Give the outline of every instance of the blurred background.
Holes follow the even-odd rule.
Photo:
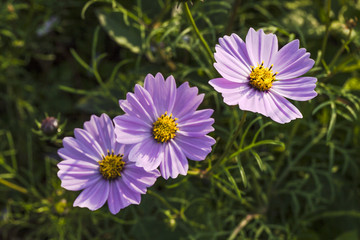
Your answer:
[[[205,49],[195,34],[185,13],[184,1],[162,0],[143,1],[135,0],[0,0],[0,239],[277,239],[330,239],[345,240],[360,239],[360,51],[359,24],[360,2],[356,0],[209,0],[188,2],[190,10],[201,33],[213,52],[219,38],[235,32],[244,40],[249,27],[275,33],[278,37],[280,47],[292,40],[299,39],[300,45],[309,51],[316,64],[307,75],[319,78],[316,91],[320,94],[310,102],[295,102],[305,118],[281,125],[257,114],[249,113],[242,132],[238,136],[232,137],[243,113],[235,106],[225,106],[221,96],[210,87],[208,80],[219,77]],[[186,80],[206,96],[200,108],[214,108],[215,131],[211,134],[217,141],[212,153],[202,162],[190,162],[190,174],[166,181],[160,177],[138,206],[131,205],[113,217],[105,206],[98,211],[71,207],[78,193],[61,189],[56,164],[61,160],[57,154],[63,136],[72,136],[74,128],[82,128],[83,122],[89,120],[91,114],[107,113],[111,118],[122,113],[117,103],[137,84],[141,84],[148,72],[154,75],[158,72],[176,77],[178,86]],[[246,149],[231,159],[223,160],[239,149]]]

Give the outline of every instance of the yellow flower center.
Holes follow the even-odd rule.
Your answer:
[[[121,175],[121,172],[126,162],[122,161],[123,155],[121,154],[115,155],[113,149],[111,153],[111,155],[109,150],[108,149],[106,157],[104,155],[102,160],[98,162],[100,166],[100,172],[106,180],[107,179],[114,179]]]
[[[260,66],[259,64],[255,69],[254,66],[251,66],[252,70],[249,77],[250,79],[250,84],[255,88],[261,91],[265,91],[269,90],[272,86],[272,82],[275,81],[275,76],[279,73],[277,72],[273,75],[272,70],[273,65],[269,66],[271,67],[269,68],[263,66],[263,61]]]
[[[177,126],[178,124],[174,122],[178,119],[177,118],[173,118],[171,113],[168,117],[167,112],[164,113],[166,114],[160,115],[162,116],[157,119],[157,121],[153,123],[153,135],[155,139],[159,142],[166,142],[172,139],[176,136],[176,131],[180,129]]]

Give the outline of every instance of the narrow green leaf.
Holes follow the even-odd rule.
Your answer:
[[[236,159],[239,170],[242,180],[243,184],[245,188],[248,186],[248,183],[245,171],[242,165],[241,161],[239,157],[236,157]]]
[[[263,129],[268,126],[272,124],[272,122],[268,122],[264,124],[258,129],[253,138],[252,143],[255,143],[257,139],[258,136]]]
[[[336,103],[340,105],[345,108],[345,109],[349,111],[349,112],[353,117],[355,119],[355,121],[358,117],[354,109],[352,109],[349,105],[339,101],[336,101]]]
[[[251,149],[250,151],[256,160],[258,164],[261,171],[265,171],[266,170],[264,165],[260,157],[255,151]]]
[[[326,140],[329,141],[331,139],[335,126],[337,114],[336,113],[336,106],[334,102],[331,102],[331,115],[329,125],[328,127]]]
[[[109,78],[107,83],[109,84],[113,82],[121,66],[122,67],[124,65],[133,61],[132,59],[126,59],[122,61],[121,61],[118,63],[116,65],[113,69],[112,73],[111,74],[110,78]]]
[[[235,180],[231,174],[225,166],[223,169],[227,177],[229,182],[232,184],[233,188],[235,191],[239,199],[242,200],[241,192],[237,185],[236,181]]]
[[[249,130],[253,124],[256,124],[254,123],[261,119],[260,115],[259,117],[255,118],[254,120],[250,122],[244,132],[243,132],[239,147],[241,148],[244,142],[246,136]]]
[[[63,91],[75,94],[82,95],[94,96],[98,96],[103,95],[99,92],[95,91],[90,91],[79,89],[77,89],[70,87],[62,85],[59,85],[59,89]]]
[[[312,111],[312,115],[314,115],[321,109],[326,106],[331,104],[332,101],[328,100],[329,101],[324,102],[319,105]]]
[[[73,56],[80,65],[87,70],[87,71],[92,72],[92,68],[80,57],[74,49],[70,49],[70,51]]]
[[[10,188],[25,194],[26,194],[29,192],[24,188],[8,181],[4,179],[0,178],[0,184],[2,184]]]

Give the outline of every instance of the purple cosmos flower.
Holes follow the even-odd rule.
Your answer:
[[[118,116],[114,119],[116,139],[120,143],[132,145],[129,154],[129,160],[136,162],[136,165],[143,167],[148,171],[155,169],[160,165],[161,174],[166,180],[170,177],[175,178],[179,174],[186,175],[188,168],[188,162],[187,158],[197,161],[204,160],[211,150],[211,146],[215,143],[215,140],[206,134],[214,130],[212,126],[214,120],[210,117],[214,111],[209,109],[195,111],[203,100],[204,94],[198,95],[198,90],[196,87],[190,88],[187,82],[183,83],[179,88],[176,88],[175,80],[171,75],[165,80],[159,72],[155,77],[150,74],[145,77],[144,88],[137,84],[135,87],[135,93],[127,93],[127,100],[120,100],[120,107],[125,111],[126,115]]]
[[[110,212],[114,214],[131,204],[140,204],[141,194],[145,193],[147,187],[152,186],[160,174],[158,170],[146,171],[142,168],[138,167],[132,162],[128,161],[127,152],[124,145],[120,144],[115,141],[114,127],[112,121],[105,113],[100,116],[102,117],[92,116],[90,121],[84,122],[84,129],[74,129],[75,138],[69,137],[64,137],[63,142],[64,148],[59,149],[58,153],[64,160],[58,163],[58,176],[61,180],[61,186],[67,190],[76,191],[83,190],[72,205],[82,207],[86,207],[92,210],[99,209],[107,201]]]
[[[221,92],[225,102],[229,105],[234,105],[238,104],[240,109],[260,113],[280,123],[286,123],[297,118],[302,118],[302,115],[298,109],[285,98],[301,101],[305,101],[314,98],[317,94],[314,90],[317,79],[313,77],[299,77],[307,72],[314,65],[314,61],[308,57],[311,55],[303,48],[299,49],[299,41],[295,40],[289,43],[279,50],[277,38],[274,34],[266,34],[260,29],[257,33],[254,29],[250,28],[245,43],[238,35],[234,34],[219,39],[220,45],[216,45],[216,51],[214,55],[216,62],[214,66],[223,78],[212,79],[208,82],[214,87],[216,91]]]

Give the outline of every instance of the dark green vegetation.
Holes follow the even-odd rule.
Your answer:
[[[300,39],[301,47],[307,48],[316,63],[308,75],[318,77],[317,97],[309,102],[295,102],[305,118],[281,125],[257,114],[248,113],[242,129],[237,129],[244,113],[237,108],[224,105],[221,96],[206,83],[219,75],[212,66],[213,61],[193,30],[184,11],[184,4],[169,0],[92,0],[87,3],[81,0],[32,0],[24,1],[2,0],[0,6],[0,239],[252,239],[321,239],[354,240],[360,238],[360,100],[360,39],[355,17],[360,15],[360,2],[353,0],[302,0],[296,1],[262,0],[204,0],[189,6],[198,28],[213,52],[218,38],[234,32],[244,39],[249,27],[275,33],[281,46],[294,39]],[[56,164],[60,160],[56,153],[61,144],[62,137],[72,135],[74,127],[80,127],[93,114],[99,115],[104,112],[113,117],[121,113],[117,102],[149,73],[162,72],[164,76],[173,75],[179,84],[188,81],[206,95],[201,108],[214,108],[215,132],[211,134],[218,141],[206,161],[190,163],[189,175],[166,181],[160,178],[143,198],[139,206],[132,205],[115,216],[111,215],[106,206],[94,213],[87,209],[73,208],[72,204],[78,193],[66,191],[60,187]],[[58,132],[44,134],[36,123],[45,118],[46,114],[60,118]]]

